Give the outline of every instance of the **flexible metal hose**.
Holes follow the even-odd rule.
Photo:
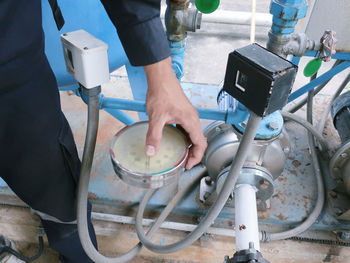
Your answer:
[[[78,200],[77,219],[79,236],[83,247],[87,255],[96,263],[117,263],[126,262],[132,259],[142,249],[142,245],[139,242],[135,247],[125,254],[117,258],[109,258],[104,256],[97,251],[92,242],[88,231],[87,210],[88,188],[96,141],[98,128],[99,116],[99,106],[98,93],[96,94],[87,94],[88,110],[88,121],[83,156],[81,169],[78,190]]]
[[[263,241],[266,242],[270,241],[287,239],[298,235],[302,233],[308,229],[315,222],[322,211],[324,205],[325,199],[324,194],[325,196],[323,180],[317,155],[315,145],[314,138],[315,134],[314,130],[309,127],[313,127],[311,123],[299,120],[296,122],[308,129],[308,141],[310,149],[314,170],[317,186],[317,199],[316,204],[312,212],[304,222],[298,226],[292,229],[285,231],[277,233],[270,233],[262,232]],[[308,93],[307,114],[307,120],[312,122],[312,103],[314,94],[314,90]],[[309,125],[304,125],[307,123]],[[293,120],[295,119],[289,118]]]
[[[322,148],[322,151],[326,152],[329,148],[327,140],[323,137],[321,133],[313,126],[310,123],[294,114],[288,112],[282,111],[281,112],[281,113],[284,119],[292,120],[293,121],[299,124],[305,128],[310,132],[311,132],[313,136],[317,139],[320,144]]]
[[[138,211],[136,218],[136,230],[139,238],[143,245],[153,252],[165,254],[166,253],[172,253],[186,248],[198,239],[214,221],[221,211],[233,190],[250,149],[260,123],[261,117],[258,116],[251,112],[250,115],[247,126],[232,164],[227,178],[222,189],[215,202],[206,215],[202,220],[195,230],[194,230],[183,239],[175,243],[164,246],[153,244],[146,236],[143,230],[142,221],[143,213],[151,194],[145,198],[143,200]]]
[[[99,107],[98,94],[96,93],[90,96],[87,93],[88,111],[88,123],[83,155],[81,171],[78,190],[78,206],[77,219],[79,236],[83,247],[87,255],[96,263],[116,263],[127,262],[137,255],[143,247],[141,242],[140,242],[125,254],[116,258],[108,258],[98,252],[94,246],[89,235],[87,217],[87,208],[88,188],[96,141],[99,118]],[[157,230],[175,206],[178,201],[182,199],[189,189],[193,187],[203,175],[206,171],[206,169],[203,165],[199,165],[186,172],[184,176],[191,176],[193,177],[190,183],[183,189],[179,192],[163,211],[157,221],[152,226],[148,232],[146,237],[151,237]],[[152,195],[155,190],[149,190],[146,195]]]

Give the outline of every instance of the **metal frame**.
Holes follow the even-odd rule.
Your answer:
[[[136,121],[121,110],[130,110],[145,113],[146,109],[144,100],[147,88],[147,84],[144,72],[141,67],[132,67],[127,61],[123,50],[119,41],[117,44],[117,51],[123,54],[117,66],[111,68],[116,68],[125,64],[135,100],[126,100],[106,97],[102,95],[100,97],[100,108],[111,114],[114,117],[127,125]],[[312,192],[307,196],[308,202],[300,198],[304,192],[295,192],[291,198],[296,198],[296,203],[294,204],[288,200],[279,199],[279,197],[274,198],[273,206],[280,206],[281,216],[286,214],[291,215],[287,218],[279,217],[278,213],[271,213],[271,216],[265,218],[260,216],[260,222],[268,224],[285,225],[286,227],[297,224],[306,216],[307,210],[312,208]],[[350,66],[350,52],[338,52],[331,58],[335,59],[344,60],[344,62],[320,76],[291,94],[290,101],[296,99]],[[111,200],[108,192],[100,195],[96,203],[105,203],[123,207],[123,203],[127,203],[128,206],[132,206],[138,202],[142,196],[143,192],[136,189],[131,189],[127,196],[123,195],[123,191],[117,192],[121,189],[127,186],[122,184],[119,188],[113,190],[116,194],[113,196],[116,200]],[[45,17],[45,13],[51,16],[51,12],[43,12],[44,17],[43,20],[51,21],[45,30],[47,39],[52,38],[46,45],[48,53],[56,55],[49,57],[50,61],[60,61],[61,59],[57,50],[60,50],[58,35],[52,17]],[[313,173],[309,166],[304,166],[294,167],[291,159],[286,168],[289,172],[288,176],[282,177],[285,181],[281,181],[280,183],[301,185],[306,183],[312,185],[310,178],[299,178],[294,174]],[[334,218],[324,212],[319,220],[311,227],[314,229],[337,230],[350,230],[350,224],[338,221]],[[218,120],[232,123],[236,117],[233,112],[211,109],[197,108],[200,118],[205,119]],[[192,214],[194,213],[203,214],[206,212],[200,204],[196,203],[196,193],[194,190],[180,205],[175,212]],[[150,205],[156,209],[163,206],[165,197],[160,195],[163,193],[157,193],[152,199]],[[91,188],[98,192],[106,187],[100,182],[105,177],[101,177],[92,182]],[[230,220],[234,218],[232,209],[225,207],[220,216]],[[74,90],[79,97],[78,86],[65,86],[59,90]],[[291,157],[296,160],[303,160],[307,154],[299,153]],[[108,43],[105,39],[105,32],[94,34]],[[304,55],[313,57],[316,55],[316,51],[309,51]],[[300,58],[292,57],[291,61],[295,64],[299,63]],[[180,185],[186,184],[187,178],[180,179]],[[305,210],[296,208],[299,204],[302,206],[304,202]],[[64,5],[61,7],[66,17],[68,10],[66,12]],[[58,83],[63,85],[72,84],[65,81]],[[302,139],[298,138],[295,144],[300,144]],[[43,1],[44,8],[48,8],[46,1]],[[140,119],[147,118],[146,114],[142,114]],[[74,30],[75,28],[66,27],[65,30]],[[2,193],[7,189],[0,189]],[[100,165],[106,166],[106,162]],[[111,24],[107,26],[111,29]],[[51,33],[53,28],[55,33]]]

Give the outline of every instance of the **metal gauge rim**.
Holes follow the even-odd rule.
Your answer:
[[[126,168],[116,159],[115,154],[113,148],[120,135],[130,128],[135,126],[142,125],[150,121],[140,121],[126,126],[117,132],[113,137],[110,146],[110,155],[114,170],[116,174],[120,179],[129,184],[137,187],[149,189],[149,188],[156,189],[168,185],[177,181],[178,177],[184,169],[185,164],[188,157],[189,151],[189,143],[187,138],[185,134],[179,129],[173,126],[169,125],[170,128],[176,130],[177,133],[181,135],[184,140],[186,146],[184,152],[184,154],[181,158],[179,162],[172,167],[163,171],[155,173],[146,173],[136,172]]]

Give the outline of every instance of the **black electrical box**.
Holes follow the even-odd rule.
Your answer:
[[[269,51],[257,44],[253,44],[240,48],[229,54],[224,84],[224,90],[244,105],[251,111],[260,116],[265,116],[275,111],[280,109],[286,105],[294,82],[297,71],[297,66],[285,59]]]

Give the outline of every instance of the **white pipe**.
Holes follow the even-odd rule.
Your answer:
[[[217,10],[216,11],[210,14],[202,14],[202,22],[207,23],[232,24],[239,25],[251,25],[252,16],[252,12],[231,11]],[[256,26],[270,27],[272,24],[272,15],[267,13],[257,13],[259,12],[255,13],[255,22]],[[164,20],[165,9],[162,9],[161,16]]]
[[[254,248],[259,251],[260,251],[259,235],[258,224],[257,209],[256,204],[256,188],[248,184],[241,184],[237,185],[234,191],[235,197],[235,220],[236,242],[236,251],[239,251],[249,249],[249,243],[252,242],[254,243]]]
[[[230,24],[245,25],[249,25],[251,24],[252,14],[251,12],[231,11],[218,10],[210,14],[203,14],[202,19],[203,22],[213,23]],[[267,13],[257,13],[259,12],[255,13],[255,20],[256,26],[261,26],[270,27],[272,24],[272,15]]]
[[[256,22],[256,0],[252,0],[252,9],[251,22],[250,39],[250,43],[254,43],[255,41]]]
[[[91,216],[93,220],[112,222],[123,224],[135,224],[135,218],[127,216],[109,214],[93,212]],[[164,222],[161,226],[161,228],[165,229],[178,230],[182,231],[189,232],[193,231],[197,226],[197,225],[174,222],[167,221],[169,222]],[[234,237],[236,232],[232,229],[222,228],[209,227],[205,233],[216,235],[224,236],[229,237]],[[149,227],[156,221],[152,219],[143,219],[142,224]]]

